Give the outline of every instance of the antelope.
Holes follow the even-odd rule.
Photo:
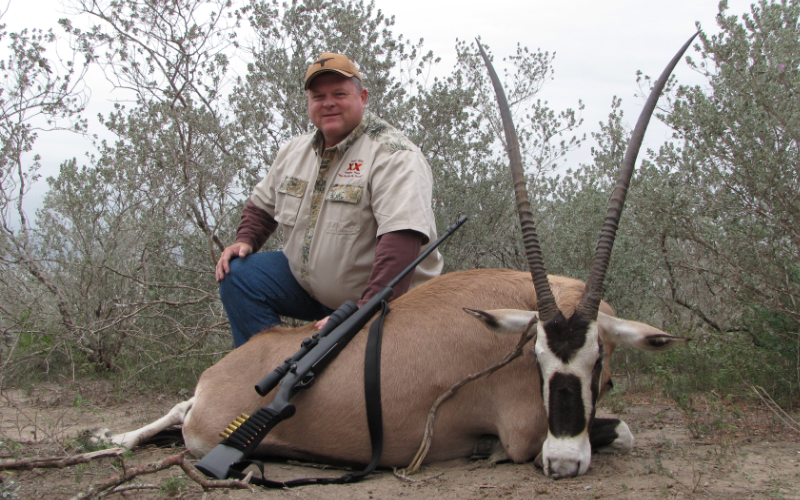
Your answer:
[[[462,271],[443,275],[416,288],[391,303],[392,312],[386,318],[382,343],[381,388],[384,422],[384,448],[380,466],[407,466],[421,442],[428,413],[436,398],[454,384],[504,357],[524,334],[530,340],[521,355],[495,373],[463,387],[438,410],[426,463],[471,456],[476,450],[489,450],[492,461],[509,460],[518,463],[533,460],[542,466],[545,474],[555,479],[587,473],[593,452],[629,453],[635,441],[627,425],[620,420],[595,418],[596,402],[612,387],[610,357],[619,344],[651,352],[665,350],[689,341],[643,323],[617,318],[612,308],[602,300],[604,277],[636,157],[648,122],[668,76],[694,37],[691,38],[665,69],[651,93],[634,130],[612,196],[587,283],[546,273],[527,195],[517,139],[501,84],[479,42],[479,46],[497,93],[505,132],[530,274],[502,269]],[[297,394],[292,401],[298,412],[275,427],[257,448],[256,455],[332,463],[367,463],[371,457],[362,373],[367,333],[366,326],[326,369],[313,386]],[[112,442],[130,449],[169,426],[182,423],[186,446],[195,457],[202,457],[221,441],[219,434],[240,414],[249,414],[270,403],[275,391],[260,398],[252,385],[297,350],[303,339],[316,332],[313,325],[291,329],[278,327],[261,333],[202,373],[193,398],[174,407],[167,416],[137,431],[109,437]]]

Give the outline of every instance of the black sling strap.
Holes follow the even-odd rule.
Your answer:
[[[270,488],[287,488],[308,485],[345,484],[359,481],[373,472],[381,458],[383,447],[383,434],[380,380],[381,345],[384,320],[390,309],[386,301],[381,301],[382,310],[380,316],[371,324],[366,347],[364,369],[364,380],[367,416],[372,450],[372,457],[366,468],[360,472],[347,474],[337,478],[306,478],[287,481],[275,481],[264,478],[263,463],[257,460],[244,460],[232,466],[229,471],[229,477],[240,479],[245,477],[242,471],[250,465],[256,465],[262,473],[260,478],[252,477],[249,483]]]

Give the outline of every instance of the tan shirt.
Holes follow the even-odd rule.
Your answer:
[[[255,187],[250,201],[274,217],[283,230],[284,252],[296,279],[311,295],[328,307],[337,308],[346,300],[358,301],[372,271],[377,237],[388,232],[410,229],[423,234],[425,247],[437,237],[432,207],[432,173],[420,150],[391,125],[366,111],[362,122],[346,139],[336,146],[320,151],[318,135],[313,133],[300,136],[281,148],[266,178]],[[443,265],[442,255],[435,251],[416,268],[412,287],[439,275]]]

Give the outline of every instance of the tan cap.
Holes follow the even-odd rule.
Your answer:
[[[309,67],[306,73],[305,82],[305,89],[307,89],[314,78],[320,74],[326,72],[336,72],[349,78],[354,76],[364,83],[361,75],[353,62],[343,55],[334,53],[322,53]]]

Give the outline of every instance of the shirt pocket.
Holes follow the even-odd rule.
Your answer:
[[[325,198],[327,206],[326,213],[327,222],[326,227],[327,231],[331,233],[342,234],[356,234],[360,229],[360,201],[363,195],[363,187],[358,185],[346,184],[334,184],[329,190]]]
[[[277,191],[275,210],[275,215],[274,219],[281,224],[289,226],[294,226],[297,218],[302,200],[309,181],[302,180],[294,177],[287,176],[282,179]]]

